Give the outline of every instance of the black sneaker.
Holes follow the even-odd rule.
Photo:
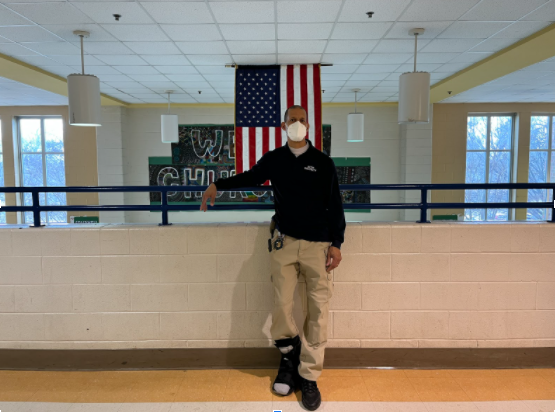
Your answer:
[[[287,353],[281,353],[281,359],[277,376],[272,385],[273,390],[277,395],[288,396],[298,387],[297,383],[299,378],[298,369],[300,362],[300,355],[302,343],[298,335],[297,337],[283,339],[275,341],[275,345],[278,349],[290,346],[294,348]]]
[[[317,410],[321,403],[321,395],[317,386],[316,381],[308,380],[300,377],[301,388],[302,394],[302,403],[305,408],[311,411]]]

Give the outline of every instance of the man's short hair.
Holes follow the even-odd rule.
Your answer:
[[[292,105],[285,111],[284,118],[284,122],[287,122],[288,115],[288,111],[291,109],[294,109],[299,108],[304,110],[306,114],[307,111],[303,106],[299,105]]]

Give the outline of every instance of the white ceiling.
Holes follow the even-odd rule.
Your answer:
[[[399,73],[412,70],[414,41],[407,33],[413,27],[425,27],[427,32],[419,39],[418,70],[430,71],[433,84],[545,27],[555,20],[555,0],[307,0],[199,1],[81,1],[0,0],[0,52],[64,77],[80,70],[79,39],[72,34],[73,30],[88,30],[92,35],[85,42],[85,72],[99,76],[103,93],[130,103],[166,103],[164,91],[170,88],[178,92],[171,96],[173,102],[233,102],[234,69],[224,68],[225,64],[333,63],[332,67],[322,67],[323,102],[349,102],[353,100],[352,88],[361,88],[360,101],[397,101]],[[373,19],[367,19],[366,11],[375,11]],[[115,12],[122,15],[119,23],[112,17]]]
[[[530,66],[474,88],[442,101],[442,103],[492,102],[555,102],[555,58],[551,58],[541,62]]]
[[[44,105],[48,106],[67,105],[67,97],[30,86],[8,79],[0,77],[0,106],[35,106]]]

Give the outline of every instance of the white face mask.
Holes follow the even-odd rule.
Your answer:
[[[294,141],[299,141],[303,140],[306,136],[307,130],[306,126],[301,123],[298,121],[287,127],[287,134],[290,139]]]

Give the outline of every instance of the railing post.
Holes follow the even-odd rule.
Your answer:
[[[33,190],[32,193],[33,218],[34,223],[32,227],[41,227],[40,209],[39,194],[37,190]]]
[[[421,189],[421,205],[422,205],[420,209],[420,220],[416,223],[431,223],[431,222],[427,220],[427,212],[428,208],[427,195],[427,189]]]
[[[165,190],[161,192],[161,196],[162,216],[162,223],[159,225],[171,225],[171,223],[168,223],[168,212],[167,205],[168,207],[167,194],[167,190],[166,192]]]

